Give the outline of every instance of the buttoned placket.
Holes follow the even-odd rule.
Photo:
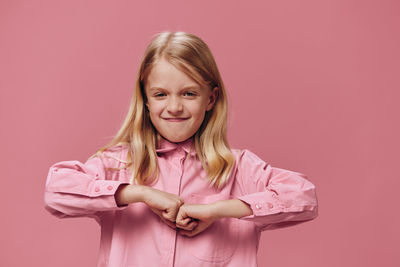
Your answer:
[[[181,183],[184,172],[184,161],[186,156],[186,152],[180,147],[177,147],[171,156],[172,169],[176,170],[169,175],[176,175],[180,179],[170,179],[171,183],[169,192],[173,193],[180,196],[181,190]],[[166,266],[171,267],[175,266],[175,262],[176,246],[178,231],[172,231],[168,228],[164,229],[169,230],[165,232],[165,240],[164,261],[161,266]]]
[[[179,157],[180,175],[178,191],[178,195],[180,196],[181,192],[181,188],[182,180],[184,172],[184,162],[187,155],[187,153],[180,147],[178,147]],[[177,244],[176,246],[178,233],[176,230],[175,237],[173,259],[173,265],[171,266],[175,266],[175,260],[176,250]]]

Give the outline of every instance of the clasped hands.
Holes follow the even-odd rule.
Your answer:
[[[200,233],[210,226],[217,218],[212,209],[212,204],[185,204],[183,200],[180,196],[152,188],[146,195],[144,201],[150,208],[157,215],[170,227],[177,230],[179,234],[191,237]]]

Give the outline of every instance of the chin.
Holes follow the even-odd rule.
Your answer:
[[[169,141],[176,143],[182,142],[188,139],[186,138],[180,138],[182,139],[176,138],[172,138],[167,140],[171,140]]]
[[[166,139],[170,141],[171,142],[177,143],[185,141],[190,137],[184,138],[186,137],[182,137],[180,138],[175,136],[171,137],[165,136],[167,137],[163,137]]]

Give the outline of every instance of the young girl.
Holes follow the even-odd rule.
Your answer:
[[[129,111],[122,126],[112,141],[94,154],[84,163],[74,160],[57,162],[50,167],[45,188],[45,209],[58,218],[87,216],[94,218],[101,227],[101,241],[97,267],[160,266],[257,266],[257,251],[261,231],[290,226],[316,218],[318,205],[314,185],[301,173],[273,167],[248,150],[230,149],[226,136],[227,114],[227,100],[225,88],[213,57],[207,45],[197,36],[182,32],[163,32],[155,36],[146,50],[139,69],[136,84]]]

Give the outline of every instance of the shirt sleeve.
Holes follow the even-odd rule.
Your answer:
[[[121,210],[125,209],[129,205],[124,205],[118,206],[115,199],[114,194],[121,184],[129,184],[125,182],[110,179],[107,175],[106,169],[102,159],[103,157],[96,156],[88,159],[85,163],[75,160],[57,162],[50,167],[47,177],[45,188],[44,203],[45,201],[45,209],[53,215],[59,218],[72,217],[92,217],[99,221],[99,214],[104,211]]]
[[[253,212],[250,216],[241,217],[242,220],[252,221],[262,230],[269,230],[291,226],[307,221],[315,219],[318,215],[318,204],[315,187],[304,174],[271,166],[256,155],[250,151],[245,149],[240,154],[237,173],[237,183],[244,195],[236,197],[249,205]]]

